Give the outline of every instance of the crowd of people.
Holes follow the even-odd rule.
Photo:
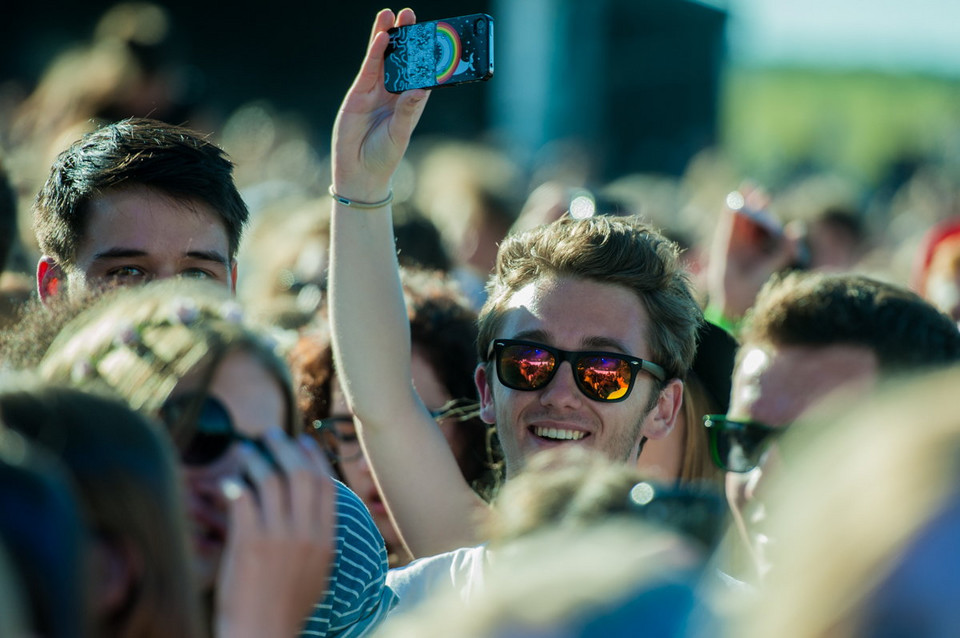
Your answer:
[[[89,48],[65,54],[20,105],[3,109],[0,224],[0,636],[672,636],[951,636],[958,627],[960,423],[948,400],[960,379],[960,189],[930,164],[891,196],[856,197],[830,177],[768,189],[739,177],[714,155],[698,157],[682,179],[629,175],[599,187],[559,163],[532,181],[503,153],[481,143],[436,141],[418,147],[415,131],[430,91],[388,93],[382,75],[389,28],[416,22],[412,9],[377,13],[364,59],[333,124],[329,157],[309,147],[305,134],[262,104],[246,105],[214,132],[168,84],[159,56],[166,22],[159,6],[119,5],[104,17]],[[76,81],[99,68],[98,83]]]

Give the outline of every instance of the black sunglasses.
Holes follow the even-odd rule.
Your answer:
[[[550,383],[563,360],[570,362],[577,386],[585,396],[595,401],[606,402],[624,401],[629,395],[639,371],[645,371],[660,382],[666,380],[666,371],[657,364],[624,354],[598,351],[568,351],[535,342],[505,339],[496,339],[493,344],[496,372],[501,383],[508,388],[524,391],[538,390]]]
[[[221,401],[210,395],[199,397],[189,394],[170,399],[161,407],[160,415],[169,430],[182,461],[185,465],[200,466],[210,464],[222,457],[234,442],[249,442],[265,453],[265,447],[261,440],[245,436],[237,431],[227,410]]]
[[[708,433],[710,451],[713,461],[719,468],[729,472],[742,473],[749,472],[759,465],[772,440],[784,432],[787,428],[776,428],[755,422],[731,419],[723,415],[704,415],[703,421]]]

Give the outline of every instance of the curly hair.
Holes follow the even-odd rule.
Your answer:
[[[508,238],[500,247],[495,272],[487,286],[488,298],[479,315],[478,353],[481,360],[489,360],[488,350],[502,323],[511,296],[531,282],[550,276],[571,277],[626,287],[634,292],[650,317],[650,348],[654,360],[666,369],[669,377],[684,378],[695,356],[697,330],[702,321],[702,312],[693,294],[687,273],[682,268],[677,245],[636,217],[595,216],[580,220],[564,217],[554,222]]]

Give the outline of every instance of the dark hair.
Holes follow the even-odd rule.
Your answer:
[[[435,223],[428,218],[418,213],[414,214],[409,214],[404,218],[398,219],[395,212],[395,218],[394,233],[398,260],[401,266],[431,269],[447,272],[451,271],[451,260],[443,244],[441,234]]]
[[[3,423],[53,455],[69,471],[88,527],[102,540],[129,543],[145,564],[125,603],[108,617],[94,619],[104,635],[157,636],[199,636],[199,597],[192,584],[185,512],[172,444],[159,427],[118,400],[96,396],[64,387],[39,387],[0,392],[0,417]]]
[[[63,265],[71,265],[86,228],[87,208],[91,200],[108,190],[134,186],[150,187],[175,198],[193,198],[208,204],[220,215],[227,233],[231,260],[235,257],[244,225],[248,218],[248,210],[233,181],[233,165],[221,149],[190,129],[150,119],[130,118],[103,127],[86,135],[59,155],[35,203],[35,229],[40,249]]]
[[[66,469],[44,450],[32,445],[17,433],[8,430],[0,424],[0,522],[0,542],[21,587],[25,619],[35,635],[61,637],[86,635],[90,618],[88,599],[85,593],[88,573],[84,555],[89,545],[75,493]]]
[[[745,344],[769,343],[777,345],[821,347],[836,345],[864,346],[876,355],[881,371],[893,372],[960,361],[960,332],[952,320],[915,294],[903,288],[860,275],[793,272],[770,280],[761,291],[741,333],[741,342]]]
[[[478,331],[476,315],[454,281],[437,271],[405,269],[403,273],[403,287],[411,333],[411,343],[426,359],[447,391],[453,399],[477,400],[477,389],[473,379],[476,366],[476,344]],[[465,448],[470,456],[458,460],[465,478],[473,485],[487,470],[491,460],[488,453],[488,427],[478,417],[457,423],[461,435],[467,442]]]

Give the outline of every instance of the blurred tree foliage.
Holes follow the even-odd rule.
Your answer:
[[[931,159],[960,165],[960,79],[915,75],[899,75],[865,71],[853,72],[812,70],[731,68],[725,75],[721,95],[720,131],[723,147],[744,172],[768,184],[782,183],[807,170],[836,170],[867,184],[876,184],[897,164]]]

